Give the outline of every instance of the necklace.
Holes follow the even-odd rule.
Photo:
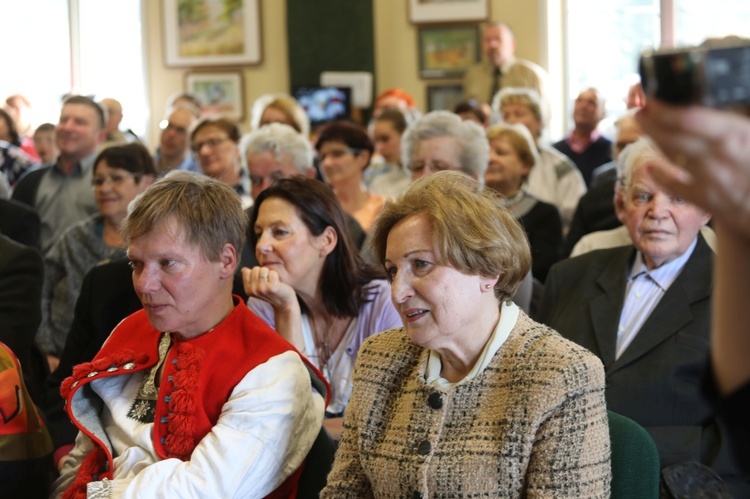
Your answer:
[[[338,324],[335,318],[330,324],[323,321],[324,332],[321,334],[314,321],[312,321],[313,338],[318,356],[319,365],[321,370],[325,368],[346,332],[349,328],[354,317],[349,317],[345,323]]]

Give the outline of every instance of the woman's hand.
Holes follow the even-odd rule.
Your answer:
[[[256,266],[251,269],[247,268],[242,269],[244,289],[247,295],[255,297],[267,302],[273,307],[275,312],[286,311],[298,304],[294,289],[290,286],[280,281],[279,276],[277,272],[264,267]]]
[[[243,268],[242,273],[244,288],[247,295],[265,301],[271,305],[274,311],[275,330],[302,353],[306,354],[301,322],[301,312],[295,290],[289,285],[281,281],[277,272],[264,267],[256,266],[251,269]]]

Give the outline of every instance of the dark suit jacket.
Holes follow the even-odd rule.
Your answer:
[[[747,482],[747,477],[742,477],[722,440],[721,432],[716,423],[714,407],[701,388],[708,369],[711,319],[711,304],[713,253],[700,234],[696,247],[681,273],[648,318],[635,338],[619,359],[615,360],[616,339],[620,316],[625,297],[627,274],[636,252],[633,246],[601,250],[563,261],[552,267],[547,279],[539,313],[540,321],[555,329],[565,337],[589,349],[603,361],[606,374],[606,396],[608,409],[635,420],[649,432],[659,449],[662,467],[689,461],[697,461],[713,468],[726,480],[740,486],[737,481]]]
[[[42,258],[37,250],[17,243],[4,235],[0,235],[0,341],[8,345],[18,358],[22,367],[27,387],[33,399],[37,401],[46,371],[46,361],[36,347],[35,338],[41,319],[41,297],[44,268]]]
[[[569,256],[574,246],[583,236],[592,232],[612,229],[622,225],[616,215],[613,201],[614,195],[615,179],[593,187],[584,195],[580,199],[572,220],[570,229],[566,238],[563,250],[563,257]]]
[[[13,200],[0,199],[0,233],[22,244],[38,249],[40,249],[40,239],[41,224],[39,216],[34,209],[20,202]]]

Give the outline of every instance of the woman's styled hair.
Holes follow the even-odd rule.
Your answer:
[[[135,142],[124,145],[113,146],[103,149],[97,156],[94,162],[93,171],[95,173],[98,166],[104,160],[110,167],[123,169],[131,173],[136,180],[136,184],[140,182],[141,178],[147,175],[157,176],[154,161],[148,150],[140,143]]]
[[[254,203],[249,223],[249,237],[253,248],[257,245],[258,237],[254,229],[262,205],[265,200],[272,198],[282,199],[295,207],[297,214],[313,236],[320,236],[328,226],[336,232],[338,240],[336,246],[325,258],[320,285],[323,296],[323,302],[327,312],[336,317],[357,317],[362,303],[369,301],[366,285],[373,279],[384,278],[384,273],[365,264],[350,237],[342,209],[331,188],[321,181],[301,176],[295,176],[290,178],[280,179],[259,194]],[[305,311],[306,306],[300,299],[300,304]]]
[[[526,166],[533,167],[539,160],[539,154],[534,141],[529,131],[524,125],[518,124],[499,124],[491,126],[487,131],[486,134],[488,142],[498,138],[505,138],[510,144],[519,158]]]
[[[448,111],[433,111],[417,119],[406,131],[402,137],[401,147],[402,157],[402,163],[407,170],[413,159],[413,155],[420,141],[440,137],[452,137],[458,140],[461,150],[459,156],[461,171],[476,178],[481,185],[484,181],[484,175],[489,159],[489,146],[485,136],[484,129],[476,123],[469,121],[464,121],[457,115]]]
[[[508,87],[502,89],[495,95],[491,106],[493,111],[502,115],[502,107],[506,104],[519,104],[527,106],[532,113],[543,127],[545,124],[542,109],[541,99],[538,92],[529,88],[520,88]]]
[[[374,122],[387,122],[391,123],[393,127],[399,134],[403,134],[407,128],[408,125],[407,118],[403,112],[397,109],[391,108],[383,110],[380,115],[373,119]]]
[[[149,233],[162,223],[173,220],[183,232],[186,242],[200,247],[205,258],[209,261],[219,261],[223,246],[229,242],[239,254],[244,243],[247,217],[237,193],[229,186],[219,181],[198,173],[177,170],[170,172],[153,184],[131,202],[129,213],[121,225],[122,236],[126,242]]]
[[[315,147],[318,152],[326,142],[339,142],[344,144],[348,147],[360,151],[367,151],[370,158],[374,151],[374,146],[365,128],[356,124],[344,121],[334,121],[322,127],[319,132]]]
[[[241,136],[239,128],[235,123],[224,118],[210,119],[212,118],[207,118],[200,121],[191,132],[191,142],[192,144],[198,132],[204,128],[209,127],[214,127],[224,131],[235,144],[239,144]]]
[[[434,244],[442,264],[447,265],[469,275],[500,276],[495,288],[495,294],[500,301],[510,299],[531,267],[531,257],[529,244],[525,231],[511,214],[503,207],[501,198],[488,191],[481,191],[478,182],[464,173],[453,171],[442,171],[419,179],[410,185],[407,191],[394,201],[386,203],[371,231],[372,243],[375,257],[383,265],[385,261],[388,235],[395,225],[409,217],[419,214],[425,214],[431,222],[435,238]]]
[[[282,112],[285,116],[288,122],[287,124],[305,137],[308,137],[310,133],[310,122],[306,112],[296,99],[289,95],[283,94],[265,94],[258,98],[253,104],[251,111],[251,115],[250,122],[252,130],[257,130],[261,127],[261,123],[263,114],[267,108],[272,108]]]

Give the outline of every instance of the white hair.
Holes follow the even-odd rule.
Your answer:
[[[305,136],[300,134],[290,126],[282,123],[271,123],[243,136],[240,142],[240,149],[244,161],[246,162],[248,155],[270,152],[276,161],[281,161],[282,156],[287,155],[291,157],[294,165],[300,174],[305,175],[308,168],[312,167],[314,154],[311,145]]]

